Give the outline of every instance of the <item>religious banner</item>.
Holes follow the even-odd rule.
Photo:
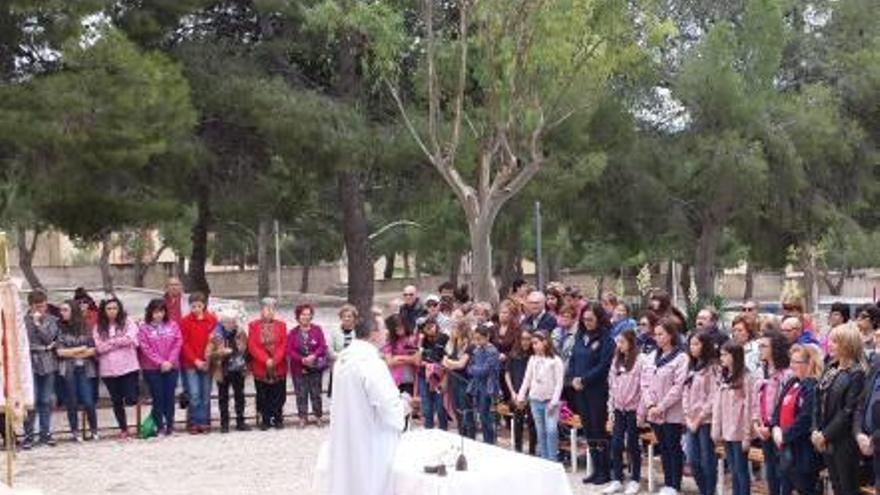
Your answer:
[[[17,423],[22,420],[25,410],[33,406],[34,386],[31,370],[31,359],[27,334],[24,323],[24,312],[20,299],[18,287],[9,276],[7,262],[6,235],[0,231],[0,371],[0,404],[7,406],[6,411],[11,411],[13,415],[12,422]]]

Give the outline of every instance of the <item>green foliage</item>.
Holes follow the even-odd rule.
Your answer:
[[[142,52],[117,31],[107,28],[93,45],[86,46],[72,41],[65,45],[63,68],[55,73],[38,76],[19,85],[0,88],[16,97],[0,99],[4,104],[0,125],[6,138],[15,145],[14,161],[28,167],[27,191],[19,197],[38,218],[77,237],[94,239],[107,230],[162,218],[174,207],[174,202],[153,188],[164,171],[154,166],[152,159],[172,148],[172,143],[186,136],[195,122],[195,113],[189,102],[189,87],[178,66],[160,54]]]

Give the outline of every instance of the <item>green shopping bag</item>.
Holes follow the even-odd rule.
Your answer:
[[[139,426],[138,433],[138,437],[141,439],[145,439],[150,438],[156,436],[158,432],[157,428],[152,412],[144,418]]]

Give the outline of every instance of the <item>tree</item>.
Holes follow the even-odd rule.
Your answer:
[[[426,105],[425,132],[420,131],[410,113],[399,85],[388,83],[400,111],[419,147],[453,192],[464,211],[468,227],[474,274],[473,287],[476,299],[497,301],[492,272],[491,232],[502,206],[519,193],[547,162],[545,143],[548,136],[574,114],[591,111],[610,77],[640,56],[633,37],[626,2],[597,0],[459,3],[438,8],[433,0],[423,2],[421,29],[414,37],[424,40],[424,71],[420,78],[426,89],[421,100]],[[455,19],[450,27],[437,19]],[[462,146],[465,140],[472,140],[472,146]]]
[[[14,145],[14,161],[27,166],[28,176],[18,193],[19,208],[25,209],[34,221],[60,229],[76,239],[91,241],[105,239],[112,230],[151,223],[167,216],[176,204],[159,192],[163,170],[153,159],[168,150],[172,142],[189,132],[194,120],[188,87],[177,66],[161,55],[141,52],[117,31],[107,28],[97,32],[95,43],[68,42],[63,48],[58,68],[54,72],[37,75],[19,84],[0,89],[16,96],[11,99],[5,98],[0,127],[9,131]],[[110,279],[105,277],[105,284],[110,290]]]

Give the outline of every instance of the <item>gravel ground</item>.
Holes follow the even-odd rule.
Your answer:
[[[95,444],[75,444],[65,441],[54,448],[43,447],[18,454],[16,487],[40,489],[46,495],[77,493],[81,495],[103,494],[126,495],[160,493],[164,495],[205,494],[225,495],[294,493],[300,495],[318,495],[312,487],[312,473],[319,448],[329,430],[322,428],[310,427],[303,430],[291,428],[280,431],[215,434],[193,437],[181,434],[168,438],[122,443],[112,439],[105,439]],[[572,477],[573,490],[580,495],[599,493],[596,489],[586,489],[577,477]]]

